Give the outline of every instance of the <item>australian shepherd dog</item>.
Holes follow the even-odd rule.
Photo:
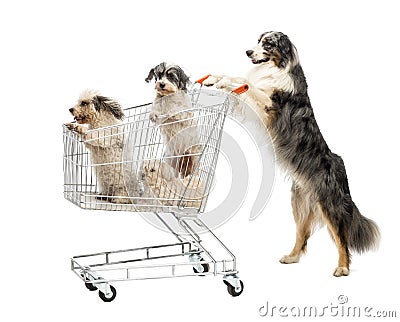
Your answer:
[[[287,36],[280,32],[266,32],[259,37],[257,45],[245,53],[254,65],[247,78],[211,75],[203,84],[210,86],[214,84],[217,88],[228,89],[234,83],[248,83],[249,91],[241,96],[261,116],[271,136],[278,162],[292,179],[292,206],[296,228],[296,242],[291,252],[280,259],[281,263],[287,264],[299,262],[300,257],[306,252],[307,240],[319,224],[326,224],[331,235],[338,249],[339,259],[333,275],[338,277],[348,275],[351,258],[350,250],[361,253],[377,247],[380,236],[379,230],[375,222],[361,215],[351,196],[344,164],[342,158],[330,150],[321,133],[316,121],[307,91],[307,84],[296,49]]]

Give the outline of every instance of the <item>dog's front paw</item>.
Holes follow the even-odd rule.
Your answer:
[[[202,84],[205,86],[212,86],[216,84],[218,82],[224,77],[222,76],[212,75],[210,76],[206,79],[204,80]]]
[[[292,256],[287,255],[283,256],[280,260],[280,263],[284,264],[288,264],[297,263],[299,262],[300,256]]]
[[[161,172],[163,179],[165,179],[167,181],[173,181],[173,180],[177,179],[178,175],[179,175],[178,171],[168,164],[164,162],[162,162],[161,165]]]
[[[232,83],[230,79],[226,77],[223,78],[216,83],[215,86],[218,89],[226,89],[228,88],[229,90],[231,86],[232,88]]]
[[[74,129],[74,131],[80,134],[84,134],[87,130],[87,128],[80,125],[77,125]]]
[[[85,133],[87,129],[84,127],[75,123],[67,123],[69,124],[65,124],[68,129],[75,132],[80,134],[84,134]]]
[[[159,113],[154,111],[150,113],[149,117],[152,122],[157,122],[159,118]]]
[[[348,268],[344,267],[337,267],[334,272],[333,274],[335,277],[348,276],[350,272]]]
[[[116,204],[131,204],[134,202],[131,199],[127,198],[111,198],[110,197],[109,202]]]
[[[77,125],[76,123],[68,123],[64,125],[67,126],[65,127],[69,130],[73,131]]]

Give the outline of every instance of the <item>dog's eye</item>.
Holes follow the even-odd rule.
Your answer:
[[[167,78],[173,82],[175,81],[175,82],[179,79],[176,73],[172,72],[166,74]]]
[[[263,47],[265,48],[263,49],[270,50],[272,49],[272,47],[269,43],[265,43]]]
[[[155,170],[156,169],[152,168],[151,167],[150,172],[155,172]]]
[[[82,101],[80,105],[83,107],[85,107],[89,104],[85,101]]]

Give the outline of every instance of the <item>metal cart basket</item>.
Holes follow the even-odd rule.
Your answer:
[[[221,275],[230,295],[237,296],[243,292],[243,282],[238,278],[235,257],[198,216],[205,208],[212,185],[221,142],[223,127],[227,113],[237,99],[237,95],[205,89],[201,86],[186,93],[190,99],[190,104],[171,114],[165,115],[156,115],[159,121],[154,121],[154,103],[145,104],[124,110],[125,118],[123,122],[116,125],[87,131],[84,137],[63,125],[64,155],[64,198],[84,209],[115,211],[145,212],[157,219],[177,239],[173,243],[76,256],[71,258],[71,269],[84,283],[89,290],[98,290],[100,298],[107,303],[116,297],[116,289],[110,284],[115,282],[142,279],[166,278],[188,276]],[[173,129],[182,130],[167,142],[165,133]],[[238,95],[247,90],[247,84],[234,90]],[[201,235],[197,233],[199,228],[207,233]],[[209,240],[207,245],[203,238],[206,234]],[[182,148],[183,141],[190,146]],[[201,84],[207,76],[196,82]]]

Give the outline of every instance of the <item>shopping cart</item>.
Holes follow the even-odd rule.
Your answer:
[[[100,298],[107,303],[115,299],[116,290],[110,283],[132,280],[190,276],[221,275],[230,295],[237,296],[243,292],[243,283],[238,276],[235,256],[215,235],[198,215],[204,211],[213,182],[226,115],[238,100],[237,95],[203,88],[202,83],[209,75],[197,81],[195,86],[188,93],[192,106],[178,113],[186,113],[185,128],[189,135],[195,133],[195,143],[181,155],[171,155],[170,142],[165,142],[165,132],[181,120],[175,118],[173,122],[155,123],[150,120],[153,103],[145,104],[126,109],[124,123],[90,131],[90,139],[84,139],[78,134],[63,125],[64,155],[64,198],[84,209],[141,212],[152,216],[178,240],[173,243],[75,256],[71,258],[71,269],[84,283],[89,290],[98,290]],[[93,162],[88,140],[95,141],[103,146],[113,146],[115,159],[106,158],[102,161]],[[176,161],[192,159],[190,175],[176,175],[171,179],[165,173],[175,162],[175,166],[188,167],[188,163]],[[233,89],[232,93],[241,94],[249,88],[246,84]],[[200,235],[199,230],[206,232]]]

